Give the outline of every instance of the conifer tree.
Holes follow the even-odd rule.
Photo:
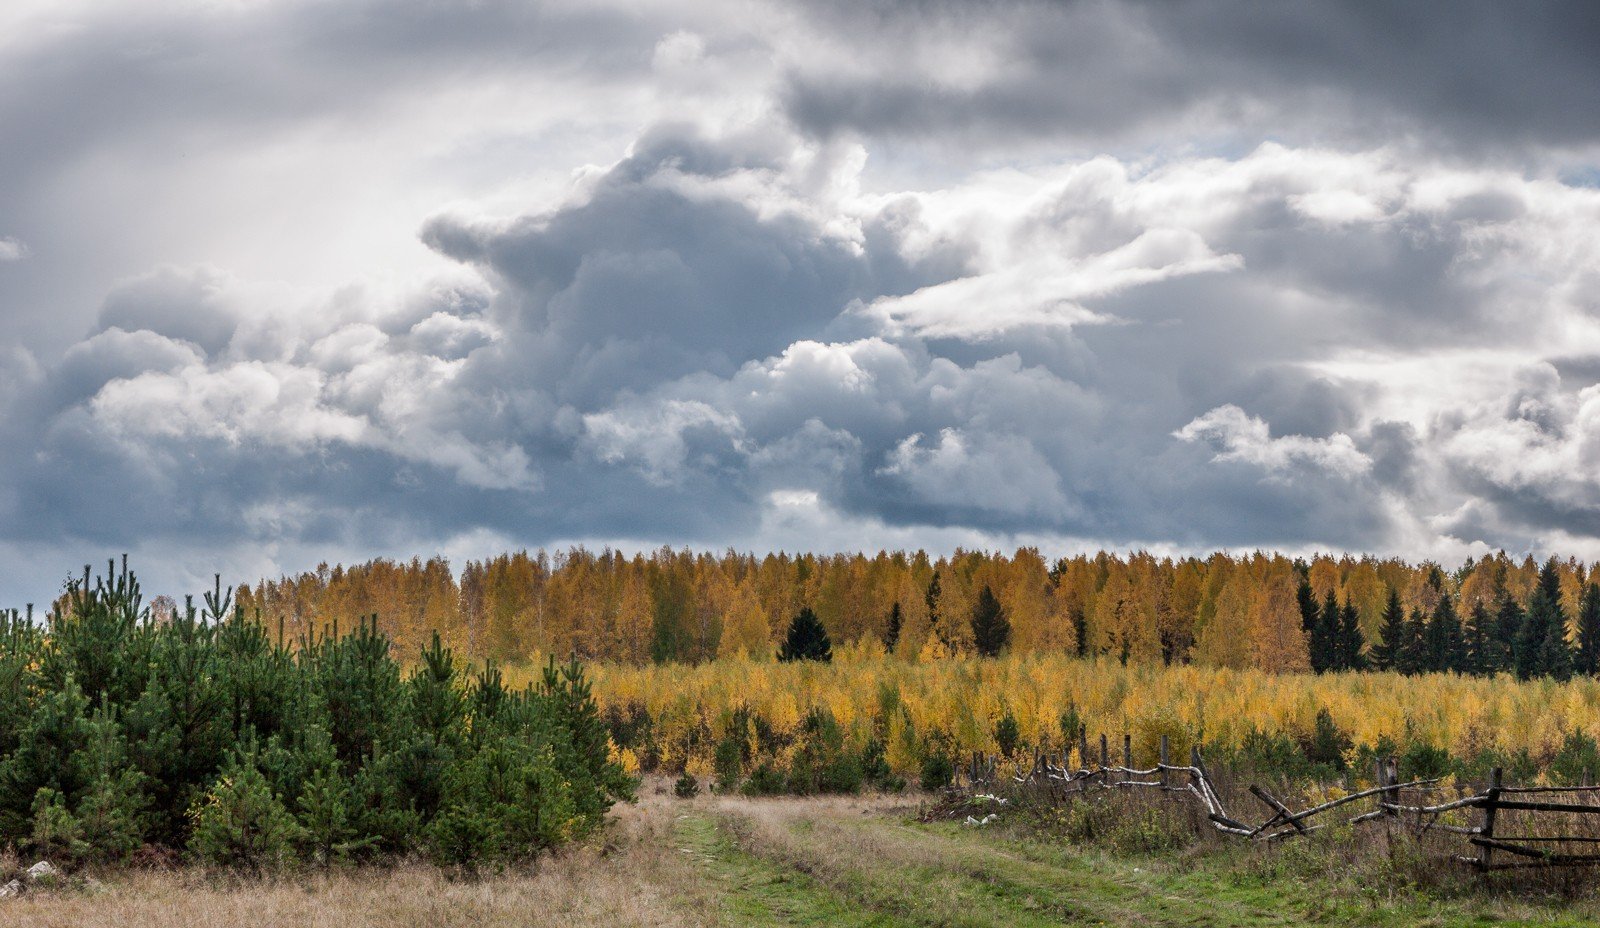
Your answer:
[[[1498,652],[1498,642],[1495,635],[1495,618],[1481,601],[1474,605],[1463,629],[1464,672],[1477,675],[1493,674],[1501,665],[1502,657]]]
[[[1297,603],[1301,617],[1302,628],[1308,637],[1314,634],[1320,614],[1315,598],[1314,591],[1307,577],[1302,576],[1296,592]]]
[[[1452,598],[1448,593],[1442,593],[1425,629],[1426,640],[1422,670],[1434,672],[1458,671],[1462,665],[1461,652],[1462,631],[1459,618],[1455,610]]]
[[[1496,610],[1494,627],[1495,653],[1498,659],[1495,670],[1510,672],[1522,676],[1518,660],[1519,644],[1525,619],[1525,612],[1522,607],[1512,596],[1502,591]]]
[[[791,622],[777,658],[781,663],[802,660],[831,661],[831,644],[827,632],[813,610],[809,606],[802,607]]]
[[[1339,670],[1363,670],[1366,666],[1366,657],[1364,653],[1365,639],[1359,623],[1359,613],[1354,604],[1347,600],[1341,610],[1338,639]]]
[[[1394,670],[1399,668],[1400,654],[1405,635],[1405,613],[1397,590],[1391,585],[1388,590],[1387,602],[1382,615],[1379,631],[1380,639],[1372,648],[1371,657],[1374,668],[1381,670]]]
[[[901,605],[897,599],[892,605],[883,637],[883,641],[886,652],[893,654],[900,638],[903,626],[903,617]]]
[[[939,571],[935,570],[925,594],[925,600],[928,626],[945,645],[949,645],[940,610],[942,593]]]
[[[1556,559],[1552,556],[1542,568],[1524,622],[1524,633],[1521,637],[1522,652],[1518,656],[1518,672],[1524,676],[1547,675],[1562,679],[1570,677],[1573,667],[1572,651],[1567,641],[1567,625],[1565,612],[1561,602],[1560,582]]]
[[[1340,622],[1338,604],[1331,588],[1325,598],[1311,632],[1309,644],[1309,657],[1313,671],[1318,673],[1338,669],[1338,653],[1337,642]]]
[[[1593,675],[1600,672],[1600,583],[1590,582],[1585,588],[1580,604],[1578,623],[1579,649],[1576,668],[1578,672],[1587,675]]]
[[[989,586],[985,585],[981,591],[974,606],[971,621],[975,648],[980,656],[997,657],[1009,642],[1011,633],[1010,623],[1003,607]]]
[[[1404,674],[1411,675],[1424,672],[1427,662],[1426,619],[1418,608],[1412,608],[1405,623],[1395,668]]]

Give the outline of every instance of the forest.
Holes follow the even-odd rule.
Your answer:
[[[936,559],[921,551],[865,554],[710,554],[664,548],[644,556],[576,548],[555,554],[519,552],[467,563],[458,575],[445,560],[372,561],[261,581],[240,589],[240,603],[288,641],[372,614],[401,653],[416,653],[437,631],[447,645],[469,658],[517,665],[547,655],[626,664],[703,662],[722,657],[772,658],[801,608],[811,609],[833,645],[920,661],[1006,651],[1112,657],[1126,663],[1197,664],[1277,672],[1359,669],[1562,677],[1600,670],[1600,571],[1573,559],[1515,560],[1500,552],[1452,569],[1391,559],[1319,556],[1307,561],[1263,553],[1172,559],[1138,552],[1120,556],[1104,552],[1048,561],[1034,548],[1006,555],[964,551]],[[992,603],[1004,625],[1004,642],[984,640],[974,619]]]

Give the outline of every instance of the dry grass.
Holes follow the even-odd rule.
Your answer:
[[[621,925],[672,928],[709,924],[704,913],[716,907],[703,880],[694,877],[693,862],[677,851],[671,838],[673,801],[652,789],[637,805],[620,807],[613,813],[614,823],[600,840],[542,861],[536,868],[473,879],[453,879],[436,868],[417,863],[390,869],[287,876],[273,880],[245,882],[184,871],[127,873],[108,878],[103,891],[39,893],[0,903],[0,922],[11,928],[125,928],[151,926],[182,928],[273,928],[277,926],[356,928],[375,926]]]

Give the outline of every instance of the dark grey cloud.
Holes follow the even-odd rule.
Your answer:
[[[0,57],[0,165],[0,242],[19,242],[0,269],[0,594],[36,590],[41,565],[133,548],[174,578],[222,567],[245,576],[376,554],[473,553],[569,541],[736,546],[984,545],[1343,548],[1449,559],[1487,546],[1600,555],[1599,193],[1547,168],[1596,141],[1577,101],[1594,76],[1592,15],[1573,6],[1391,6],[997,2],[809,5],[772,17],[748,7],[714,11],[487,3],[463,12],[413,3],[298,4],[88,17],[80,30],[31,34]],[[373,234],[405,238],[390,264],[328,276],[296,262]],[[371,191],[326,207],[369,169],[394,173],[394,198],[427,198],[393,214]],[[251,272],[212,260],[203,240],[245,231],[243,257]],[[270,188],[255,214],[206,205],[253,181]],[[453,181],[483,170],[508,179],[468,190]],[[366,215],[411,216],[401,234]],[[432,150],[407,162],[394,141]],[[1061,149],[1124,152],[1085,160]],[[169,187],[188,199],[153,209]]]
[[[1024,0],[975,4],[911,2],[815,3],[822,32],[865,44],[886,33],[923,55],[906,54],[895,70],[794,67],[789,79],[786,106],[799,124],[822,134],[845,130],[915,136],[957,132],[981,145],[984,138],[1058,137],[1098,148],[1109,140],[1137,144],[1168,135],[1175,122],[1192,138],[1223,144],[1273,137],[1316,143],[1379,143],[1410,136],[1453,150],[1520,152],[1528,146],[1593,146],[1600,136],[1585,90],[1600,79],[1600,10],[1584,2],[1508,4],[1485,0],[1445,3],[1348,2],[1265,4],[1236,0],[1167,3],[1138,0]],[[992,65],[970,79],[958,62],[974,56],[992,56]]]

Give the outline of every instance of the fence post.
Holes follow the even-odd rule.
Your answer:
[[[1123,766],[1129,770],[1133,770],[1133,760],[1131,746],[1131,734],[1125,733],[1123,739]]]
[[[1502,783],[1502,767],[1493,767],[1490,772],[1488,788],[1486,792],[1480,831],[1483,838],[1492,841],[1496,816],[1498,799]],[[1477,868],[1485,872],[1490,868],[1493,849],[1486,845],[1481,845]]]
[[[1102,733],[1100,737],[1100,767],[1103,772],[1109,765],[1109,756],[1107,735]]]
[[[1194,788],[1201,796],[1208,808],[1208,812],[1212,811],[1211,806],[1211,801],[1207,796],[1209,790],[1198,744],[1193,744],[1191,748],[1190,757],[1191,775],[1191,783]]]
[[[1162,788],[1166,789],[1169,785],[1167,766],[1169,765],[1169,736],[1164,734],[1160,736],[1159,751],[1159,777]]]
[[[1079,748],[1079,766],[1084,770],[1088,770],[1091,765],[1086,725],[1080,724],[1078,732]]]
[[[1380,761],[1383,779],[1381,783],[1385,788],[1381,801],[1392,806],[1398,806],[1400,802],[1398,760],[1392,755]],[[1384,810],[1390,817],[1398,818],[1400,812],[1395,808],[1388,808]]]

